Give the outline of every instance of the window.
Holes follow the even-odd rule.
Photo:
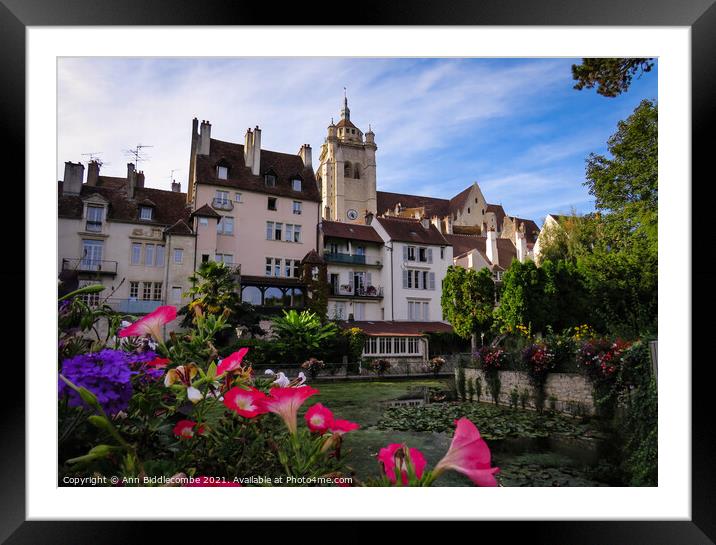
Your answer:
[[[215,201],[217,205],[228,205],[229,203],[229,192],[227,191],[217,190],[216,192]],[[223,167],[218,167],[221,168]]]
[[[334,319],[336,319],[341,320],[345,318],[345,311],[346,313],[345,303],[341,302],[336,302],[335,304],[334,315]]]
[[[366,251],[364,246],[356,246],[355,249],[355,255],[360,256],[365,256],[365,253]]]
[[[299,179],[293,179],[292,182],[292,187],[293,191],[300,192],[302,189],[302,181]]]
[[[271,276],[272,268],[272,258],[266,258],[265,273],[266,276]]]
[[[281,259],[279,258],[275,258],[274,261],[274,271],[273,275],[277,277],[279,277],[281,272]]]
[[[215,256],[215,261],[224,263],[224,264],[228,266],[232,266],[233,264],[233,254],[225,254],[217,253]]]
[[[171,290],[172,295],[171,296],[171,302],[176,305],[177,305],[181,303],[181,294],[182,290],[181,287],[178,287],[174,286]]]
[[[275,223],[274,236],[274,240],[278,240],[278,241],[282,240],[283,224],[281,223]]]
[[[293,214],[300,215],[302,212],[302,203],[299,201],[293,201]]]
[[[154,264],[154,244],[146,244],[145,247],[145,265],[148,266],[153,266]]]
[[[174,263],[181,264],[183,261],[183,249],[179,248],[175,248],[174,251]]]
[[[293,241],[293,231],[294,225],[292,224],[286,224],[286,235],[285,240],[289,242]]]
[[[366,304],[364,303],[354,303],[354,320],[361,321],[365,320],[365,312]]]
[[[269,210],[276,211],[277,209],[277,198],[273,197],[268,197],[267,204],[267,209]]]
[[[299,225],[295,225],[294,228],[294,234],[293,241],[299,243],[301,242],[301,226]]]
[[[154,282],[153,300],[158,301],[162,300],[162,283],[160,282]]]
[[[202,263],[208,263],[209,261],[209,254],[202,254]]]
[[[204,226],[208,226],[208,218],[204,217],[200,217],[199,220],[199,225]]]
[[[138,299],[139,295],[139,282],[134,281],[130,282],[129,298],[132,299]]]
[[[104,207],[100,206],[92,205],[87,205],[86,224],[86,230],[93,232],[100,232],[102,229],[102,223],[103,219]]]
[[[416,337],[411,337],[409,338],[408,339],[408,354],[418,354],[419,352],[419,339]]]
[[[346,162],[344,165],[344,176],[345,178],[349,178],[352,177],[352,173],[351,166],[349,162]]]
[[[445,257],[445,247],[441,247],[440,250],[440,258],[442,261]]]
[[[151,300],[153,283],[151,282],[144,282],[143,284],[143,288],[142,299],[145,300]]]
[[[140,216],[139,216],[141,220],[152,220],[152,214],[153,210],[152,207],[146,206],[140,206]]]
[[[141,262],[141,258],[142,244],[138,243],[132,243],[131,256],[131,265],[139,265]]]
[[[242,301],[251,304],[251,305],[258,306],[262,304],[262,295],[261,291],[258,287],[254,286],[247,286],[242,289]]]
[[[293,277],[298,278],[300,278],[301,274],[300,260],[294,260],[294,264]],[[316,280],[317,278],[317,272],[316,274]]]
[[[360,168],[358,164],[355,164],[354,167],[354,178],[356,179],[360,179]]]
[[[156,251],[155,266],[159,267],[163,267],[164,266],[165,256],[165,246],[163,245],[157,245],[156,247]]]
[[[235,192],[235,202],[242,202],[242,194],[237,192],[236,194]]]
[[[407,260],[410,261],[415,261],[415,247],[411,246],[407,247]]]
[[[226,180],[228,177],[228,167],[224,166],[217,166],[217,178],[220,179]]]
[[[99,240],[89,240],[83,240],[83,258],[81,264],[81,268],[84,270],[88,270],[97,271],[101,269],[103,254],[103,241]]]
[[[266,276],[270,276],[281,277],[281,268],[282,262],[281,258],[266,258],[265,272]]]
[[[276,185],[276,177],[275,175],[271,173],[267,173],[264,178],[265,178],[265,183],[267,187],[275,187]]]
[[[413,301],[408,301],[408,319],[414,321],[428,321],[429,317],[429,302]]]
[[[234,225],[234,218],[229,216],[223,216],[217,224],[217,233],[224,235],[233,235]]]
[[[84,294],[80,297],[88,306],[97,306],[100,301],[100,293],[86,293],[88,294]],[[96,281],[86,280],[81,280],[78,285],[79,289],[90,285],[96,285],[97,283]]]
[[[396,353],[403,354],[407,353],[406,352],[406,340],[408,340],[404,337],[399,337],[395,339],[395,349]]]

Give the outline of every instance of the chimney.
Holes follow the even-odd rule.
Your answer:
[[[136,185],[137,179],[137,174],[135,170],[135,165],[132,163],[127,163],[127,193],[130,199],[134,199],[134,192]]]
[[[497,243],[497,239],[495,229],[491,229],[487,231],[486,251],[486,255],[490,262],[494,265],[496,264],[499,265],[499,261]]]
[[[203,120],[200,126],[199,143],[198,155],[209,155],[210,150],[211,125],[208,120]]]
[[[301,158],[305,167],[312,169],[312,150],[310,144],[303,144],[298,154]]]
[[[368,211],[367,212],[365,215],[365,224],[367,225],[371,225],[372,221],[373,221],[374,215],[372,212]]]
[[[171,186],[171,191],[174,192],[181,192],[181,185],[180,183],[173,180]]]
[[[253,165],[254,153],[253,155],[254,137],[253,132],[251,128],[248,128],[245,135],[244,154],[244,158],[245,166],[253,171]]]
[[[259,175],[260,171],[260,164],[261,142],[261,130],[258,125],[254,128],[253,135],[253,156],[252,173],[255,175]]]
[[[145,175],[144,175],[143,171],[139,171],[136,176],[136,187],[139,188],[144,188]]]
[[[88,163],[87,186],[96,186],[98,180],[100,168],[100,164],[97,160],[93,160]]]
[[[423,218],[419,220],[423,228],[427,230],[430,228],[430,220],[427,218]]]
[[[82,187],[84,175],[84,165],[79,162],[75,164],[69,161],[65,163],[65,168],[63,182],[63,194],[70,194],[79,195]]]
[[[527,255],[527,245],[525,236],[524,231],[524,224],[521,224],[520,228],[515,231],[515,245],[517,253],[517,259],[521,262],[525,262]]]

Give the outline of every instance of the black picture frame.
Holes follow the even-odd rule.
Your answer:
[[[368,0],[349,17],[351,25],[511,25],[687,26],[692,30],[692,170],[695,183],[691,183],[693,210],[691,222],[694,254],[700,234],[712,233],[705,185],[713,179],[713,173],[707,170],[716,145],[716,60],[716,0],[609,0],[595,1],[543,0],[459,0],[448,4],[426,0],[410,3]],[[6,208],[6,214],[17,215],[24,226],[24,203],[32,204],[19,180],[24,179],[25,109],[25,31],[27,26],[118,25],[260,25],[333,24],[344,19],[331,3],[324,10],[318,2],[279,10],[273,3],[254,3],[248,6],[236,1],[156,0],[127,0],[101,3],[96,0],[0,0],[0,62],[3,84],[0,96],[0,113],[6,137],[5,159],[12,167],[3,181],[5,202],[17,204]],[[690,521],[654,521],[484,522],[479,535],[495,532],[518,542],[571,544],[707,544],[716,539],[716,438],[710,421],[712,390],[708,368],[712,358],[697,358],[694,344],[692,374],[692,517]],[[217,539],[228,530],[227,523],[214,523],[208,536],[205,527],[197,523],[155,522],[25,522],[25,388],[5,377],[0,442],[0,540],[7,544],[82,543],[114,544],[144,539],[146,524],[165,533],[172,542],[187,540],[193,532],[202,533],[201,539]],[[15,323],[19,323],[26,307],[16,286],[26,285],[24,265],[24,240],[15,234],[5,239],[6,250],[16,259],[0,273],[6,286],[5,307],[13,309]],[[693,286],[711,286],[713,277],[710,254],[691,275]],[[700,320],[693,305],[692,339],[707,339],[710,320]],[[21,353],[6,354],[5,369],[12,365],[16,374]],[[690,356],[685,349],[683,365],[687,371]],[[21,343],[15,334],[13,350],[20,351]],[[689,221],[682,217],[680,229],[688,229]]]

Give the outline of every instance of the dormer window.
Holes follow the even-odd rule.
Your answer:
[[[140,206],[139,209],[139,218],[142,220],[152,220],[153,218],[153,208],[149,206]]]
[[[276,187],[277,179],[276,175],[270,172],[265,174],[264,179],[265,177],[265,185],[268,187]]]
[[[226,166],[221,165],[217,166],[217,178],[223,180],[229,179],[228,178],[228,167]]]
[[[296,178],[292,180],[292,187],[293,191],[299,192],[302,191],[302,183],[301,179],[297,178]]]
[[[101,232],[104,213],[104,207],[97,205],[88,205],[86,215],[86,230],[92,232]]]

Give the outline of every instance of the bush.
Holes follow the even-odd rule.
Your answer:
[[[474,384],[473,381],[469,380],[467,382],[467,397],[468,401],[472,402],[475,394]]]
[[[308,372],[309,376],[315,379],[323,368],[325,367],[325,363],[322,361],[315,358],[311,358],[301,364],[301,368]]]
[[[283,315],[274,319],[272,326],[274,340],[280,349],[285,359],[285,363],[296,363],[321,354],[324,348],[325,344],[335,339],[338,334],[338,327],[332,323],[322,323],[319,316],[309,311],[298,312],[292,311],[283,311]]]
[[[480,376],[475,377],[475,394],[478,402],[480,402],[483,392],[482,380]]]
[[[367,363],[367,367],[370,371],[375,373],[381,375],[385,374],[391,366],[390,362],[385,359],[370,359]]]
[[[443,367],[447,361],[442,357],[438,356],[434,357],[427,362],[427,370],[433,374],[437,375]]]
[[[456,386],[457,394],[462,401],[466,401],[466,380],[465,369],[461,364],[458,368],[457,373]]]

